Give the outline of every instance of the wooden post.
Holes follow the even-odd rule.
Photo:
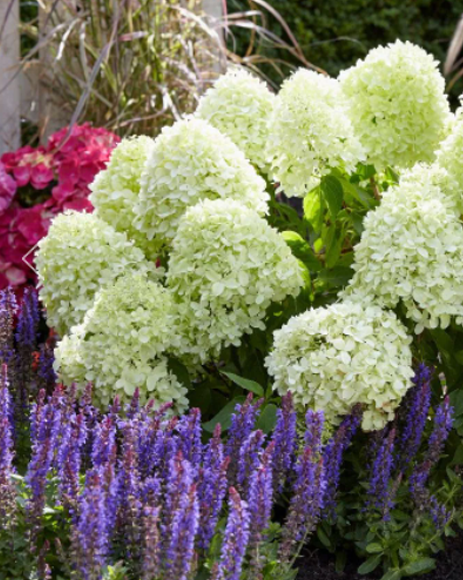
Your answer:
[[[0,31],[1,35],[0,42],[0,155],[7,151],[14,150],[20,146],[20,110],[21,106],[20,83],[17,67],[19,63],[20,49],[19,18],[19,0],[0,0]]]

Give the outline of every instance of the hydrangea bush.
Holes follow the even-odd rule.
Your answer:
[[[49,324],[58,326],[62,341],[58,347],[59,371],[67,383],[95,382],[95,401],[105,405],[114,391],[128,397],[138,385],[143,401],[157,394],[159,404],[169,398],[181,410],[195,403],[209,421],[229,419],[233,405],[248,389],[263,397],[269,422],[281,394],[291,392],[300,411],[322,408],[329,423],[338,424],[359,403],[364,411],[362,426],[367,432],[385,428],[412,384],[412,360],[427,361],[446,373],[454,402],[460,395],[463,297],[461,293],[463,240],[460,213],[458,147],[461,129],[461,112],[451,115],[444,89],[444,82],[432,58],[417,46],[399,42],[374,50],[337,79],[303,69],[296,71],[275,95],[249,72],[233,69],[204,94],[196,113],[169,126],[152,142],[147,136],[121,142],[91,187],[96,216],[67,215],[61,232],[58,220],[40,246],[37,262]],[[133,289],[129,287],[133,274],[141,275]],[[292,196],[304,198],[301,204],[285,201]]]

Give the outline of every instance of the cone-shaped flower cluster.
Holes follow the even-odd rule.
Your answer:
[[[355,66],[340,73],[339,81],[342,91],[347,99],[349,114],[357,135],[365,149],[368,162],[375,165],[377,170],[381,170],[389,165],[396,167],[409,167],[420,161],[428,162],[433,160],[440,141],[446,137],[451,118],[449,104],[445,94],[445,81],[438,69],[438,63],[432,56],[416,45],[398,40],[393,44],[371,50],[364,60],[360,60]]]
[[[200,100],[196,113],[197,116],[207,121],[222,133],[230,138],[245,154],[248,159],[261,170],[267,171],[266,148],[269,129],[269,121],[275,101],[275,96],[261,80],[240,68],[236,67],[231,69],[217,80],[213,87],[207,90],[205,94]]]
[[[266,360],[269,372],[274,378],[274,386],[281,393],[292,392],[296,404],[303,407],[309,406],[323,411],[329,421],[335,421],[337,417],[349,413],[356,404],[361,403],[366,406],[362,424],[365,430],[379,429],[394,416],[394,412],[411,383],[413,372],[411,367],[412,357],[409,345],[412,340],[407,336],[405,328],[395,315],[376,306],[364,306],[355,302],[346,302],[323,308],[313,309],[293,318],[281,329],[274,333],[274,348]]]

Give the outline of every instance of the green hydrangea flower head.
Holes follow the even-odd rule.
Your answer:
[[[114,228],[94,214],[81,213],[73,211],[68,211],[54,218],[47,235],[39,242],[35,260],[41,285],[40,296],[47,310],[47,323],[63,335],[73,326],[81,322],[85,314],[92,304],[95,294],[99,288],[113,281],[122,274],[131,270],[156,272],[155,265],[147,262],[142,251],[129,241],[125,233],[116,232]]]
[[[91,192],[90,199],[96,210],[97,215],[114,227],[117,231],[124,232],[141,248],[150,259],[155,259],[158,253],[155,244],[133,226],[135,218],[134,207],[137,202],[140,190],[140,178],[149,153],[155,141],[147,136],[138,136],[136,137],[123,139],[112,152],[110,160],[105,170],[99,172],[90,186]]]
[[[447,180],[444,186],[444,191],[452,197],[460,214],[463,214],[463,166],[462,162],[463,142],[463,109],[461,106],[456,113],[454,122],[449,136],[442,142],[436,155],[437,161],[437,165],[447,172]]]
[[[223,346],[240,345],[242,335],[257,328],[266,329],[263,320],[267,309],[272,302],[278,302],[289,296],[297,296],[303,283],[299,264],[278,232],[269,226],[255,211],[235,200],[204,200],[188,210],[181,219],[176,237],[174,238],[168,266],[167,283],[177,301],[183,332],[182,349],[203,362],[218,356]]]
[[[298,408],[311,408],[324,411],[329,422],[336,423],[344,415],[348,414],[356,404],[361,403],[364,407],[362,427],[366,431],[381,429],[386,423],[394,418],[394,413],[411,384],[413,373],[410,345],[411,341],[404,326],[393,313],[376,306],[347,301],[343,303],[312,309],[290,319],[288,323],[274,333],[274,343],[272,351],[266,359],[266,365],[270,374],[274,379],[274,387],[281,396],[290,391]]]
[[[340,73],[339,79],[342,90],[347,99],[349,114],[357,135],[365,149],[368,162],[375,165],[378,171],[389,165],[397,168],[410,167],[417,162],[430,162],[434,160],[436,150],[441,140],[446,137],[451,117],[448,100],[445,94],[445,81],[438,69],[438,62],[429,54],[421,48],[409,42],[398,41],[385,47],[381,46],[370,51],[364,60],[359,60],[356,65]]]
[[[353,277],[343,296],[357,295],[363,296],[365,302],[372,301],[392,309],[402,302],[407,316],[416,323],[416,333],[421,332],[425,328],[447,327],[453,316],[459,324],[463,319],[463,295],[461,291],[463,284],[463,230],[456,214],[453,200],[442,192],[439,184],[446,175],[439,168],[419,166],[404,175],[399,184],[385,192],[381,203],[375,210],[368,213],[364,220],[364,230],[360,241],[354,249]]]
[[[135,210],[137,215],[136,227],[150,239],[154,239],[161,243],[169,244],[175,235],[180,220],[186,209],[203,199],[214,199],[237,200],[262,215],[266,213],[268,196],[265,190],[265,182],[256,172],[241,150],[227,137],[202,119],[187,118],[169,127],[165,127],[156,140],[141,177],[141,188],[139,200]]]
[[[354,171],[358,162],[364,159],[363,149],[355,136],[351,122],[346,113],[343,96],[337,81],[321,74],[304,69],[300,69],[284,82],[277,96],[269,126],[267,154],[271,163],[273,177],[288,196],[303,196],[319,183],[320,179],[334,168],[339,168],[348,172]]]
[[[234,67],[218,78],[213,87],[207,90],[205,95],[201,98],[195,115],[205,120],[229,137],[237,146],[243,150],[247,158],[257,167],[264,172],[268,172],[268,165],[265,152],[268,135],[268,125],[275,101],[275,95],[270,91],[265,83],[242,68]]]
[[[122,402],[130,400],[138,387],[142,403],[153,398],[158,405],[172,401],[176,411],[181,412],[187,408],[186,389],[169,368],[167,353],[173,347],[179,347],[176,318],[173,300],[169,292],[159,284],[138,273],[129,273],[99,291],[92,307],[85,316],[83,323],[72,328],[70,334],[59,343],[56,349],[56,367],[61,378],[66,384],[75,383],[83,388],[90,381],[94,387],[93,393],[98,406],[105,407],[118,395]]]

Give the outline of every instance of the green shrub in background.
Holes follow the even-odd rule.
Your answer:
[[[444,62],[447,49],[454,30],[463,11],[463,0],[369,0],[348,0],[344,3],[337,0],[271,0],[270,4],[286,21],[299,43],[309,61],[324,69],[331,75],[336,76],[343,69],[354,64],[358,58],[363,58],[372,47],[394,41],[398,38],[418,44],[434,55],[439,61]],[[260,10],[260,3],[246,0],[228,0],[229,11],[251,9]],[[265,24],[275,35],[284,36],[284,31],[276,18]],[[238,52],[246,50],[247,34],[237,34]],[[463,91],[463,81],[459,81],[452,89],[452,95],[455,99]],[[270,57],[272,50],[262,43],[259,50]],[[278,80],[273,73],[274,80]]]

